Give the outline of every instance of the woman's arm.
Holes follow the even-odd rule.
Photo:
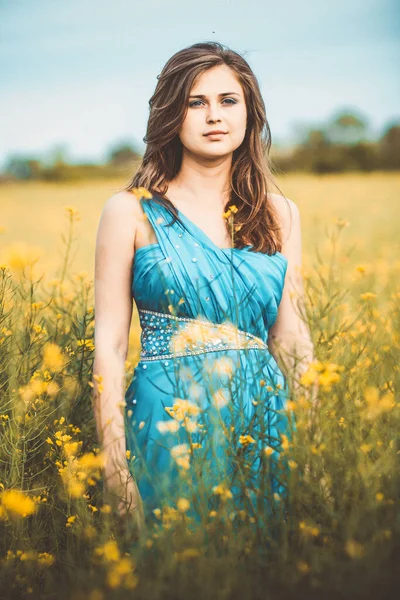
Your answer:
[[[296,391],[298,390],[300,376],[307,370],[309,364],[315,360],[314,349],[306,317],[304,298],[304,289],[301,271],[302,265],[302,244],[301,225],[299,209],[294,202],[279,195],[273,193],[271,199],[280,214],[283,232],[283,242],[282,252],[288,260],[288,264],[281,302],[279,306],[277,319],[269,331],[268,346],[275,359],[283,364],[282,369],[289,380],[293,377],[293,384]]]
[[[120,192],[108,199],[103,209],[99,223],[96,242],[95,263],[95,351],[93,374],[93,402],[98,438],[106,459],[105,480],[127,472],[126,450],[123,406],[125,389],[125,361],[127,357],[132,308],[131,283],[136,221],[134,207],[134,197],[126,192]]]

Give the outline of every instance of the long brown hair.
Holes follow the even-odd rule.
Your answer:
[[[238,208],[234,216],[234,245],[239,248],[247,244],[254,245],[252,250],[272,254],[282,249],[282,233],[276,208],[268,198],[268,189],[272,183],[279,190],[272,173],[272,162],[269,156],[271,144],[271,135],[264,104],[256,77],[245,59],[236,52],[217,42],[212,41],[194,44],[175,53],[168,61],[160,73],[154,94],[149,101],[150,111],[146,134],[143,140],[147,145],[141,164],[135,174],[123,189],[127,191],[142,187],[159,197],[153,199],[171,211],[175,219],[179,219],[175,206],[166,196],[168,184],[179,172],[182,159],[182,145],[178,133],[186,115],[190,92],[198,76],[213,67],[225,64],[233,70],[243,89],[247,110],[247,127],[243,142],[233,153],[230,177],[230,198],[225,207],[225,211],[233,204]]]

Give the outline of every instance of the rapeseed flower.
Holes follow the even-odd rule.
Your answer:
[[[2,491],[0,498],[1,502],[0,508],[1,508],[0,516],[4,516],[6,517],[10,516],[14,518],[23,518],[31,515],[35,513],[37,509],[37,504],[26,494],[20,490],[16,489]]]

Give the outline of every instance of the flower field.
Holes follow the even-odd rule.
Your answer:
[[[334,599],[391,598],[396,594],[395,561],[400,539],[399,491],[400,277],[400,174],[323,176],[293,175],[280,179],[281,190],[299,206],[302,220],[305,302],[317,360],[303,376],[300,389],[291,395],[284,415],[292,425],[279,453],[252,431],[244,431],[235,439],[227,434],[229,453],[241,483],[240,506],[230,491],[230,480],[209,472],[199,478],[202,450],[194,444],[173,448],[181,483],[171,488],[140,537],[132,519],[120,517],[104,499],[102,475],[104,456],[96,437],[92,403],[95,312],[93,294],[93,270],[95,235],[102,206],[122,182],[58,184],[5,184],[1,187],[0,254],[0,596],[8,599],[35,598],[64,600],[149,599]],[[190,398],[179,399],[167,410],[172,420],[164,435],[175,435],[178,430],[195,431],[199,413]],[[140,330],[134,313],[126,369],[127,387],[139,357]],[[311,406],[306,390],[318,382],[318,405]],[[256,479],[245,477],[255,460],[261,465]],[[276,474],[283,492],[270,486],[272,470]],[[139,457],[126,453],[133,466]]]

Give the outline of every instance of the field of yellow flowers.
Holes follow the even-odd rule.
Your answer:
[[[121,182],[58,184],[3,184],[0,228],[0,597],[9,599],[36,598],[64,600],[149,599],[322,599],[392,598],[396,594],[395,557],[399,547],[399,455],[400,243],[398,238],[400,174],[321,176],[295,175],[280,179],[281,190],[299,206],[302,220],[307,315],[318,359],[303,377],[301,390],[293,393],[287,406],[287,418],[295,425],[290,436],[282,439],[282,452],[277,458],[267,445],[258,457],[262,465],[260,481],[251,484],[238,507],[226,481],[210,481],[210,488],[202,491],[212,502],[201,507],[201,519],[192,518],[192,507],[198,504],[198,489],[186,485],[172,488],[142,536],[138,536],[133,521],[119,517],[104,499],[102,476],[103,455],[96,438],[92,401],[92,374],[94,345],[93,268],[95,235],[101,209],[107,198],[121,186]],[[245,474],[255,457],[256,439],[246,431],[231,450],[239,472]],[[139,332],[135,315],[126,370],[127,387],[139,354]],[[181,424],[193,408],[182,400],[168,410]],[[276,469],[286,493],[268,490],[269,469]],[[318,382],[318,406],[311,411],[306,390]],[[197,454],[190,451],[183,464],[182,479]],[[260,490],[265,492],[269,505],[263,505]]]

